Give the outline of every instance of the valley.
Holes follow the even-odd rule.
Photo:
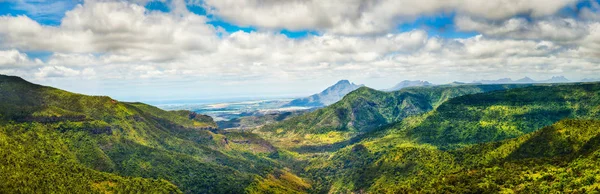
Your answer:
[[[68,191],[176,193],[444,193],[515,192],[519,193],[560,192],[584,193],[598,190],[600,141],[600,83],[475,84],[423,86],[409,87],[391,92],[378,91],[364,86],[350,92],[338,101],[328,106],[291,110],[283,105],[290,101],[265,101],[182,107],[168,107],[174,109],[189,109],[167,111],[141,103],[122,102],[103,96],[87,96],[30,83],[18,77],[0,75],[0,153],[4,159],[0,164],[0,192],[64,192]],[[240,111],[233,120],[219,121],[202,113],[213,111]],[[48,179],[60,180],[59,184],[49,184]],[[235,122],[246,123],[246,127],[233,126]],[[245,116],[245,108],[255,112]],[[228,124],[234,127],[220,127]]]
[[[0,0],[0,194],[69,194],[73,193],[110,194],[132,193],[153,194],[467,194],[600,194],[600,0],[497,0],[493,1],[471,0],[150,0]]]

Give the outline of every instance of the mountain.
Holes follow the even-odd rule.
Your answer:
[[[276,153],[277,149],[256,135],[239,132],[224,132],[218,129],[212,118],[187,111],[166,111],[141,103],[120,102],[105,96],[87,96],[30,83],[20,78],[0,75],[0,157],[0,193],[30,193],[47,192],[70,193],[101,193],[105,192],[126,193],[256,193],[265,192],[265,187],[273,192],[296,193],[305,191],[309,186],[304,180],[289,172],[281,165],[266,156]]]
[[[258,130],[275,144],[282,147],[313,145],[341,142],[348,140],[358,135],[401,120],[409,116],[421,114],[432,110],[445,101],[454,97],[470,94],[530,86],[526,84],[498,85],[470,85],[446,85],[427,87],[412,87],[393,92],[384,92],[365,87],[360,88],[350,93],[338,102],[327,107],[315,111],[291,118],[281,122],[264,126]]]
[[[551,79],[539,81],[541,83],[561,83],[572,82],[563,76],[553,76]]]
[[[512,79],[508,78],[500,78],[502,79],[494,80],[483,80],[475,81],[472,83],[489,84],[507,84],[514,83],[514,82]]]
[[[516,79],[514,83],[534,83],[538,82],[528,77],[525,77],[523,78],[517,80]]]
[[[595,177],[599,175],[600,135],[600,84],[560,84],[531,86],[469,94],[448,99],[432,110],[421,114],[414,114],[398,121],[366,132],[342,143],[317,146],[322,149],[312,149],[310,162],[303,167],[305,174],[315,181],[315,190],[320,192],[341,193],[361,192],[369,193],[484,193],[514,192],[519,193],[564,192],[588,192],[596,188],[597,182]],[[299,154],[304,154],[297,146],[288,146]]]
[[[417,80],[413,81],[407,80],[405,80],[401,82],[390,88],[383,91],[396,91],[407,87],[424,86],[430,86],[434,85],[427,81],[423,81]]]
[[[335,103],[341,99],[347,94],[363,86],[364,85],[357,85],[346,80],[340,80],[335,84],[327,88],[321,92],[317,94],[312,95],[308,97],[295,99],[283,106],[286,107],[295,106],[312,107],[320,107],[329,105]]]
[[[441,105],[421,122],[420,126],[409,132],[411,136],[418,137],[419,141],[443,147],[461,146],[484,142],[498,141],[523,135],[552,124],[564,118],[582,118],[589,119],[597,117],[600,107],[599,84],[569,84],[552,86],[542,85],[474,95],[467,95],[454,98]]]
[[[600,81],[600,79],[598,78],[586,78],[584,79],[583,79],[579,82],[596,82]]]
[[[553,76],[551,79],[538,81],[532,79],[528,77],[525,77],[517,80],[513,80],[509,78],[504,78],[496,80],[484,80],[474,81],[471,83],[480,84],[501,84],[522,83],[565,83],[572,82],[563,76]]]

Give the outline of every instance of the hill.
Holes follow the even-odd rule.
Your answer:
[[[516,137],[532,132],[538,129],[552,124],[564,118],[598,118],[599,114],[600,97],[598,93],[600,89],[600,84],[568,84],[570,85],[546,86],[537,86],[473,95],[466,95],[452,99],[440,106],[427,117],[420,126],[409,132],[413,136],[418,137],[421,141],[440,146],[448,146],[454,144],[468,144],[493,141]]]
[[[335,84],[327,88],[321,92],[317,94],[312,95],[308,97],[295,99],[283,106],[286,107],[295,106],[312,107],[321,107],[329,105],[335,103],[341,99],[347,94],[359,88],[364,85],[357,85],[346,80],[340,80]]]
[[[165,111],[145,104],[121,102],[102,96],[86,96],[30,83],[18,77],[0,76],[0,148],[3,158],[0,168],[5,173],[0,174],[1,190],[9,193],[18,192],[103,191],[164,193],[175,192],[196,193],[242,193],[248,191],[259,191],[266,184],[275,191],[300,192],[307,187],[301,179],[286,171],[281,166],[265,156],[276,151],[267,143],[254,136],[245,136],[234,133],[222,134],[210,117],[200,115],[187,111]],[[271,179],[284,176],[289,178],[274,182]],[[60,177],[66,178],[60,184],[52,185]]]
[[[299,116],[291,118],[282,122],[264,126],[257,131],[280,146],[319,145],[331,144],[351,139],[357,135],[370,131],[401,120],[409,116],[421,114],[432,110],[450,98],[463,95],[530,86],[519,84],[512,85],[447,85],[422,88],[421,87],[409,88],[394,92],[384,92],[365,87],[355,90],[333,105]]]
[[[395,91],[400,90],[407,87],[427,86],[431,86],[434,85],[427,81],[422,81],[418,80],[412,81],[409,80],[405,80],[397,84],[390,88],[383,90],[386,91]]]
[[[599,189],[596,178],[600,173],[597,169],[600,164],[597,159],[600,154],[600,143],[598,139],[600,123],[600,83],[528,87],[466,95],[448,100],[432,111],[422,114],[410,116],[398,122],[362,134],[360,138],[329,152],[305,156],[309,162],[299,170],[316,180],[315,189],[321,192],[411,193],[422,192],[431,193],[482,193],[515,192],[532,193],[555,192],[578,192],[583,193]]]

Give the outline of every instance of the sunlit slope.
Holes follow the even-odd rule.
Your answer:
[[[426,113],[408,117],[396,123],[367,132],[351,142],[330,153],[312,156],[302,170],[317,182],[314,189],[321,192],[345,193],[350,192],[399,193],[397,192],[470,193],[510,191],[532,193],[553,191],[564,192],[584,192],[599,188],[596,179],[600,176],[598,155],[600,143],[597,139],[600,132],[600,83],[539,86],[468,95],[451,99],[445,102],[436,109]],[[483,121],[496,121],[482,127]]]
[[[80,95],[53,88],[32,84],[17,77],[0,76],[0,121],[3,136],[9,139],[27,139],[31,136],[38,137],[53,136],[52,142],[18,141],[16,148],[24,147],[28,149],[15,152],[14,147],[7,147],[5,151],[14,158],[27,157],[28,153],[42,150],[52,160],[39,160],[41,165],[57,165],[56,169],[49,168],[47,174],[58,173],[60,168],[67,164],[72,164],[96,173],[106,172],[102,175],[137,177],[167,180],[150,182],[175,191],[173,184],[186,193],[242,193],[259,185],[277,174],[286,173],[282,166],[265,156],[277,151],[273,149],[260,149],[266,145],[243,141],[228,141],[227,134],[219,134],[215,124],[211,118],[186,111],[164,111],[154,107],[140,103],[129,103],[119,102],[108,97]],[[19,172],[19,166],[2,165],[2,169]],[[305,187],[290,188],[286,185],[277,185],[283,188],[301,192]],[[91,179],[78,181],[91,184],[105,179]],[[53,188],[40,186],[49,191],[60,191]],[[246,144],[253,145],[257,149],[246,149]],[[10,181],[22,181],[5,177]],[[26,147],[31,143],[36,146]],[[61,162],[68,159],[70,163]],[[31,182],[30,186],[39,184]],[[33,165],[32,169],[39,168]]]
[[[147,193],[181,193],[177,187],[164,179],[160,180],[119,176],[113,173],[101,172],[82,165],[76,154],[69,149],[69,142],[76,137],[67,137],[60,133],[39,124],[31,125],[13,125],[0,127],[0,175],[0,193],[103,193],[107,192],[122,193],[140,192]]]
[[[330,144],[350,139],[355,136],[401,120],[409,116],[421,114],[432,110],[447,100],[457,96],[531,86],[514,84],[515,85],[467,85],[453,86],[449,85],[429,87],[420,87],[408,88],[394,92],[384,92],[365,87],[360,88],[348,94],[340,101],[334,104],[307,114],[295,117],[282,122],[262,127],[258,132],[272,138],[278,145],[286,147],[298,145],[309,145]]]
[[[362,191],[373,193],[423,192],[434,193],[482,193],[512,192],[533,193],[556,192],[577,192],[584,193],[600,189],[598,178],[600,174],[600,120],[575,120],[567,119],[520,137],[497,142],[478,144],[459,149],[442,151],[432,146],[406,140],[397,136],[392,143],[379,140],[367,141],[347,147],[320,161],[314,160],[305,169],[321,183],[315,185],[320,192],[339,192],[344,193]]]
[[[600,84],[594,83],[590,84],[575,84],[551,86],[537,86],[472,95],[461,96],[450,100],[440,106],[417,127],[409,132],[410,136],[418,139],[422,142],[434,144],[440,146],[447,146],[495,141],[516,137],[532,132],[540,128],[551,125],[564,118],[571,118],[594,119],[600,118]]]
[[[437,186],[436,190],[456,193],[473,192],[495,192],[510,191],[520,193],[542,193],[546,192],[583,193],[598,192],[600,188],[599,180],[600,174],[600,120],[564,120],[530,134],[517,138],[499,142],[477,145],[455,151],[456,159],[465,165],[464,170],[445,175],[443,179],[438,179],[432,184]]]

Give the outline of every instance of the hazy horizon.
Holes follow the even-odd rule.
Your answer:
[[[119,100],[133,102],[142,102],[154,105],[166,105],[175,104],[179,105],[184,104],[200,104],[223,103],[259,100],[273,100],[290,99],[304,97],[321,92],[325,89],[341,80],[347,80],[358,85],[363,84],[367,87],[379,90],[384,90],[392,87],[402,81],[407,81],[405,80],[400,80],[396,82],[384,83],[380,84],[383,86],[376,87],[346,79],[340,79],[329,83],[317,84],[303,92],[299,92],[296,90],[290,90],[289,93],[280,93],[276,91],[254,92],[254,95],[251,93],[235,95],[198,96],[184,97],[186,95],[179,95],[174,94],[169,97],[162,97],[158,94],[153,95],[149,94],[150,97],[143,98],[139,97],[135,91],[121,90],[101,90],[107,93],[101,93],[87,92],[82,88],[72,88],[68,85],[61,85],[57,86],[42,82],[34,82],[34,83],[56,87],[65,90],[90,95],[96,95],[109,96]],[[498,80],[496,79],[480,79],[482,80],[460,81],[456,80],[440,83],[433,82],[428,80],[417,80],[420,81],[427,81],[435,85],[449,84],[453,82],[476,83],[476,81],[487,80]],[[547,80],[553,77],[557,77],[562,75],[557,75],[551,77],[536,79],[529,76],[512,78],[507,77],[497,78],[500,79],[508,78],[514,81],[526,77],[534,79],[536,81],[542,81]],[[567,78],[571,82],[578,82],[583,80],[574,80]],[[173,83],[173,87],[180,87]],[[181,91],[186,91],[186,89],[181,89]],[[594,79],[592,78],[582,78],[585,79]],[[408,80],[411,81],[418,81],[416,80]]]

